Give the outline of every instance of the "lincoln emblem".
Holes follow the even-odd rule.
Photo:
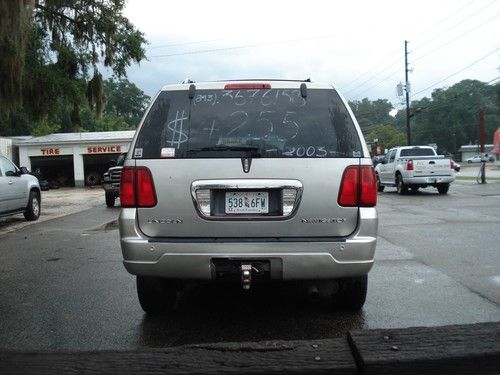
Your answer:
[[[242,163],[243,171],[246,173],[248,173],[250,169],[251,165],[251,158],[243,158],[241,159]]]

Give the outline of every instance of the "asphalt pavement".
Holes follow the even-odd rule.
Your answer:
[[[135,279],[123,269],[116,219],[120,208],[109,209],[96,197],[83,200],[91,207],[79,212],[18,228],[7,234],[10,223],[3,223],[4,234],[0,234],[0,348],[30,350],[48,349],[71,350],[131,349],[211,342],[314,339],[344,336],[351,329],[425,326],[500,321],[500,182],[481,185],[468,181],[456,181],[446,196],[438,195],[435,189],[424,189],[415,194],[400,196],[391,188],[379,195],[380,232],[375,265],[370,273],[367,302],[361,313],[334,312],[324,304],[308,300],[296,285],[277,285],[252,289],[249,293],[235,287],[207,284],[189,284],[180,295],[175,314],[171,316],[147,317],[142,311],[137,300]]]

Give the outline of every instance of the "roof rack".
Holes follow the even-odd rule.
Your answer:
[[[214,82],[224,82],[243,81],[277,81],[296,82],[312,82],[310,78],[305,79],[301,80],[297,79],[266,79],[263,78],[259,79],[240,79],[222,80],[218,80]]]

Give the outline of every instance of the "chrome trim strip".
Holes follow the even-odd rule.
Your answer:
[[[283,220],[288,219],[294,216],[300,203],[302,197],[303,187],[302,183],[298,180],[278,179],[228,179],[226,180],[201,180],[193,181],[191,185],[191,196],[196,210],[201,217],[208,220],[232,221],[266,220],[264,221],[277,220]],[[234,189],[238,190],[261,189],[292,189],[296,190],[296,196],[293,209],[289,214],[278,216],[251,216],[247,215],[238,217],[234,216],[215,216],[205,215],[199,208],[196,196],[196,191],[201,189],[208,190],[218,189],[225,190]]]

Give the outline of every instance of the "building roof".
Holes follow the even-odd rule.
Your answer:
[[[109,131],[105,132],[94,132],[72,133],[56,133],[44,136],[31,138],[25,141],[18,142],[19,146],[29,145],[52,144],[84,143],[88,143],[122,141],[131,141],[136,131]]]
[[[479,154],[480,146],[480,145],[462,145],[458,151],[459,152],[478,152]],[[485,152],[490,151],[493,149],[493,144],[485,144]]]

